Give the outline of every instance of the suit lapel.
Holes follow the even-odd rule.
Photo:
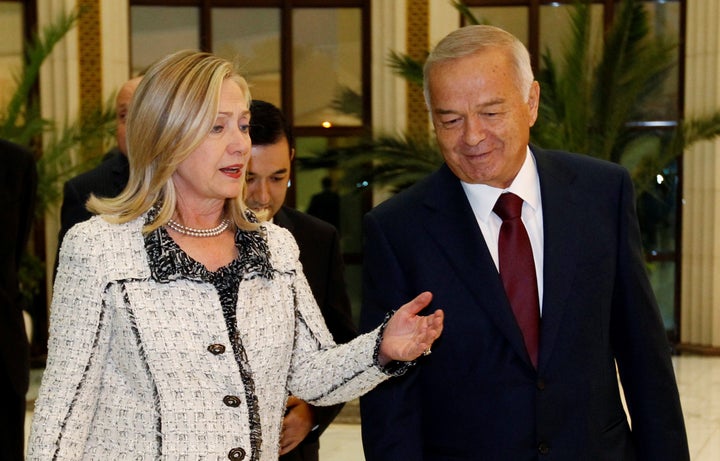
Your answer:
[[[273,217],[273,223],[279,226],[287,229],[292,232],[294,227],[293,222],[288,216],[285,211],[283,205]]]
[[[577,211],[578,201],[571,193],[578,188],[572,186],[576,175],[562,166],[552,155],[533,147],[539,175],[543,213],[544,237],[544,265],[543,269],[544,287],[540,340],[539,369],[547,362],[552,352],[567,304],[567,300],[572,282],[572,276],[581,250],[578,246],[578,240],[570,237],[576,234],[578,216],[583,215]]]
[[[473,305],[482,306],[519,355],[530,364],[520,330],[516,323],[504,291],[502,283],[460,183],[447,166],[443,166],[431,180],[435,183],[425,190],[431,191],[423,200],[429,215],[425,221],[427,230],[441,246],[448,261],[475,299]],[[542,150],[533,147],[540,181],[544,228],[544,287],[539,368],[547,362],[552,352],[567,304],[572,278],[568,274],[573,274],[580,252],[576,240],[569,238],[578,227],[577,218],[582,215],[576,211],[579,204],[572,194],[575,174]]]
[[[427,231],[440,246],[447,259],[474,299],[468,301],[468,306],[481,306],[492,319],[496,326],[508,339],[518,354],[530,364],[530,360],[525,348],[521,332],[512,313],[499,275],[460,182],[445,164],[430,180],[435,183],[426,188],[429,192],[424,199],[424,204],[428,212],[428,219],[424,220]],[[465,306],[457,306],[461,309]]]

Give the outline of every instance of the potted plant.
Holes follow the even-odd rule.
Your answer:
[[[41,67],[54,48],[76,24],[83,11],[79,10],[60,16],[53,22],[44,27],[25,47],[23,65],[16,79],[16,87],[6,106],[0,108],[0,137],[27,147],[34,153],[38,175],[37,202],[35,208],[35,220],[28,249],[25,253],[21,262],[19,278],[24,307],[32,316],[34,325],[38,325],[33,336],[33,359],[45,352],[46,298],[45,293],[46,279],[44,234],[45,230],[45,215],[61,200],[61,190],[65,181],[74,175],[94,165],[98,160],[97,152],[104,152],[106,145],[113,139],[114,109],[96,108],[70,122],[62,124],[42,117],[38,99],[33,91],[37,85]],[[112,108],[112,104],[105,104],[106,108]]]
[[[658,274],[658,280],[652,282],[657,291],[674,285],[660,280],[660,274],[666,278],[676,276],[666,272],[652,259],[677,258],[673,234],[676,229],[675,211],[677,202],[677,166],[685,149],[699,141],[715,139],[720,133],[720,112],[693,119],[678,119],[662,129],[641,127],[642,109],[658,98],[675,62],[676,44],[652,33],[647,11],[639,0],[623,0],[617,4],[615,20],[603,34],[600,47],[593,47],[590,1],[576,1],[570,11],[570,34],[562,52],[555,55],[548,50],[542,52],[540,69],[535,72],[541,88],[541,99],[538,119],[531,132],[531,142],[545,148],[556,148],[594,156],[621,164],[629,170],[638,196],[638,213],[650,272]],[[436,169],[443,161],[432,137],[382,136],[367,139],[355,146],[324,151],[317,158],[301,159],[300,168],[323,167],[334,161],[343,171],[346,191],[373,185],[392,192],[405,188]],[[387,61],[395,73],[413,84],[422,85],[422,62],[401,53],[391,52]],[[452,4],[471,25],[481,23],[461,1],[453,0]],[[674,308],[668,304],[663,310],[668,325],[676,324]],[[669,304],[673,303],[673,294],[657,297]],[[674,326],[670,326],[671,334],[677,334]]]
[[[695,142],[712,139],[720,135],[720,112],[701,118],[678,120],[674,128],[660,132],[638,129],[636,122],[641,119],[639,111],[647,102],[657,98],[674,62],[675,45],[660,37],[651,36],[647,14],[641,2],[634,0],[622,0],[616,18],[604,35],[602,49],[594,50],[592,46],[590,4],[586,1],[576,1],[570,15],[571,33],[562,56],[555,56],[548,50],[544,51],[541,59],[542,65],[536,76],[541,85],[541,102],[538,120],[531,133],[532,142],[545,148],[558,148],[594,156],[622,164],[630,170],[638,195],[649,190],[648,180]],[[412,139],[406,136],[382,136],[365,140],[356,146],[319,153],[318,158],[302,159],[301,167],[308,168],[327,165],[329,161],[339,162],[349,174],[348,184],[358,183],[358,174],[365,180],[395,189],[406,187],[418,178],[435,170],[442,160],[432,139]],[[413,84],[422,85],[422,62],[392,50],[387,61],[395,73]],[[452,4],[471,25],[481,23],[461,1],[453,0]],[[342,101],[338,101],[335,108],[343,107]],[[358,165],[365,165],[359,172]],[[343,100],[351,99],[345,94]]]

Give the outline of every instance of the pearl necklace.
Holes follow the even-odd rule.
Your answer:
[[[171,219],[167,223],[167,227],[178,233],[194,237],[211,237],[219,235],[225,231],[230,226],[230,219],[223,219],[219,225],[213,228],[207,229],[200,229],[187,227]]]

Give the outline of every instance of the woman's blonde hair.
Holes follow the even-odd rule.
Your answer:
[[[237,83],[244,95],[249,108],[251,98],[247,83],[235,70],[232,63],[209,53],[187,50],[183,50],[169,55],[157,62],[148,69],[133,96],[127,120],[127,141],[130,172],[128,184],[116,198],[99,198],[92,195],[87,205],[92,212],[102,215],[108,222],[123,223],[136,219],[153,207],[159,208],[155,219],[143,228],[143,233],[148,233],[167,223],[175,211],[176,197],[172,176],[178,167],[203,141],[210,132],[218,114],[221,86],[227,78]],[[239,229],[253,229],[257,226],[247,219],[244,198],[245,181],[238,197],[226,200],[225,213]]]

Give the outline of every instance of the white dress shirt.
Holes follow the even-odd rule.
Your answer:
[[[497,269],[499,268],[498,257],[498,244],[499,232],[502,222],[501,218],[492,211],[499,196],[505,192],[512,192],[524,200],[521,217],[528,233],[532,248],[537,276],[539,303],[542,316],[543,284],[543,263],[544,259],[543,246],[543,219],[539,179],[534,158],[528,146],[526,158],[518,174],[509,187],[505,189],[496,188],[483,184],[472,184],[460,181],[471,207]]]

